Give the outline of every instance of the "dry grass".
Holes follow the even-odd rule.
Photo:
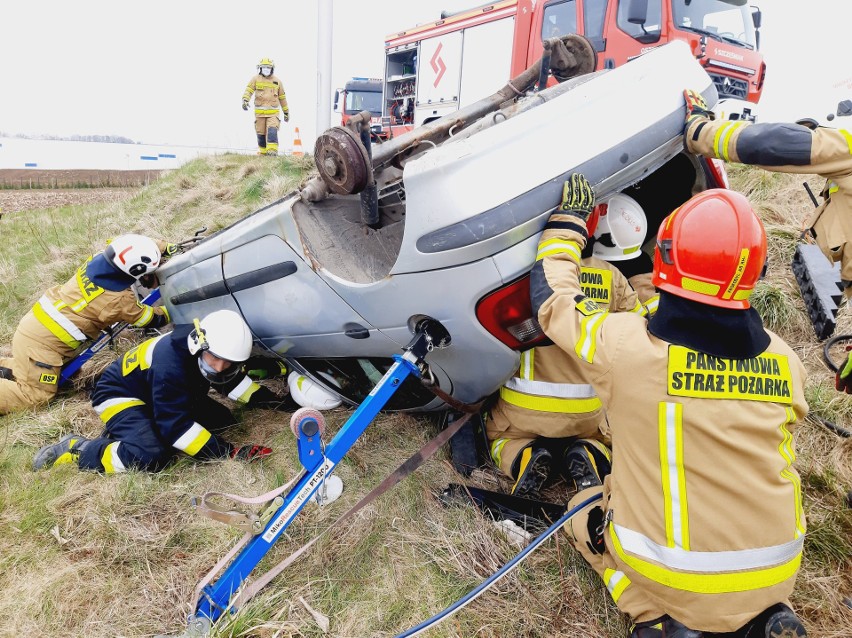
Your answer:
[[[113,352],[102,353],[85,368],[85,376],[48,408],[0,418],[0,617],[0,636],[145,636],[183,629],[194,584],[238,538],[238,532],[194,514],[188,497],[213,489],[255,496],[282,484],[296,473],[299,464],[285,413],[244,411],[232,437],[239,441],[267,442],[276,452],[261,465],[180,462],[158,475],[135,473],[105,477],[64,468],[36,474],[28,469],[35,449],[68,431],[97,435],[101,425],[88,405],[84,388],[99,371],[139,337],[127,335]],[[516,554],[517,548],[469,507],[443,507],[434,494],[456,480],[443,450],[419,471],[340,528],[326,535],[315,548],[243,609],[218,624],[217,636],[316,637],[324,634],[298,598],[330,618],[332,637],[392,636],[443,609]],[[0,343],[8,343],[19,317],[45,287],[68,277],[84,254],[100,248],[106,238],[131,229],[174,240],[189,237],[201,225],[216,230],[289,192],[302,179],[310,160],[223,156],[196,161],[118,204],[33,211],[0,220],[5,249],[0,259]],[[559,534],[501,582],[429,635],[447,637],[624,637],[628,627],[601,583]],[[841,602],[852,595],[852,518],[844,500],[852,485],[852,441],[842,441],[809,418],[796,432],[809,524],[805,563],[792,599],[814,638],[848,638],[852,614]],[[810,205],[797,178],[737,168],[731,171],[734,186],[748,195],[764,217],[770,238],[770,270],[754,300],[770,326],[793,344],[809,369],[808,395],[812,412],[852,428],[852,400],[835,392],[788,267],[802,216]],[[341,501],[327,508],[307,507],[275,548],[270,565],[316,535],[436,432],[430,419],[398,414],[379,417],[336,470],[347,486]],[[471,482],[492,489],[505,483],[490,470],[477,471]],[[350,413],[339,409],[328,413],[329,431],[336,432]],[[844,308],[838,329],[852,332],[852,315]],[[549,494],[552,499],[568,497],[558,486]]]

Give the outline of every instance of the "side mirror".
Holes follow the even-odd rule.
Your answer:
[[[648,0],[628,0],[627,11],[627,21],[632,24],[644,25],[647,20],[648,6]]]
[[[755,30],[756,29],[760,29],[762,22],[762,13],[760,9],[756,7],[752,7],[753,11],[752,12],[752,17]]]
[[[333,111],[337,111],[338,109],[340,91],[339,90],[335,90]]]

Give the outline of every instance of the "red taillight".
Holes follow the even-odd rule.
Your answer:
[[[499,340],[512,349],[527,349],[547,339],[538,322],[532,315],[529,286],[529,274],[489,294],[480,300],[476,308],[476,316],[485,329]]]
[[[724,163],[722,160],[714,158],[708,158],[708,165],[713,176],[716,182],[716,185],[710,188],[719,187],[730,188],[730,185]]]

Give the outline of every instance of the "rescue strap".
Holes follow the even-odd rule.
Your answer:
[[[569,510],[507,563],[470,592],[437,614],[395,637],[396,638],[409,638],[420,634],[437,625],[465,607],[506,575],[545,541],[562,528],[570,518],[588,505],[602,498],[602,494],[595,494]]]
[[[236,608],[248,602],[258,592],[306,552],[332,529],[353,516],[359,511],[412,473],[457,433],[473,415],[479,413],[484,406],[485,400],[474,404],[467,404],[457,400],[439,388],[430,375],[430,381],[420,378],[423,385],[455,410],[466,413],[463,417],[450,424],[403,463],[357,503],[311,540],[238,592],[231,603]],[[207,502],[208,497],[226,498],[240,505],[252,505],[265,504],[279,497],[303,477],[304,471],[287,484],[270,492],[254,498],[248,498],[211,491],[200,498],[193,498],[193,503],[202,515],[243,529],[246,533],[235,545],[196,585],[193,608],[197,608],[206,587],[230,562],[237,554],[264,526],[263,517],[270,512],[274,513],[280,506],[270,505],[261,516],[214,505]]]

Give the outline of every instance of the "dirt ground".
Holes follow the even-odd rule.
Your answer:
[[[158,179],[162,171],[146,170],[125,171],[115,170],[48,170],[26,169],[2,169],[0,173],[0,213],[14,213],[23,211],[53,208],[71,205],[83,205],[128,199],[136,192],[138,188]]]
[[[0,213],[5,214],[23,212],[21,211],[55,208],[70,205],[84,205],[129,199],[137,192],[138,188],[78,188],[76,189],[42,189],[0,190]]]

